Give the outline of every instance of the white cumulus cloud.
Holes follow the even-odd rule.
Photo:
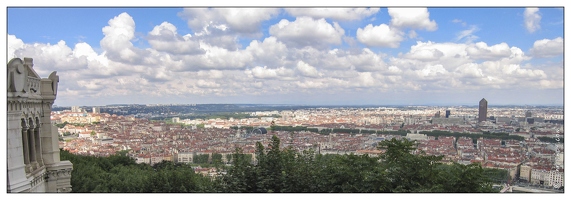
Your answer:
[[[278,24],[272,25],[269,29],[269,33],[274,36],[279,40],[289,45],[300,48],[307,46],[311,46],[319,48],[324,48],[332,44],[341,44],[342,40],[341,39],[345,32],[337,23],[330,24],[324,19],[315,20],[308,17],[298,17],[295,21],[291,22],[286,19],[282,19]]]
[[[464,44],[450,43],[438,43],[429,41],[427,42],[422,42],[418,41],[416,45],[411,46],[409,51],[401,57],[408,59],[425,62],[437,62],[445,66],[445,68],[461,65],[470,61],[467,55],[466,49],[468,45]],[[399,61],[396,64],[400,63],[401,66],[406,66],[409,61],[402,61],[397,58],[392,61]]]
[[[22,40],[18,38],[14,35],[8,35],[8,39],[7,44],[8,44],[7,53],[8,60],[11,60],[9,59],[13,58],[17,57],[15,53],[17,50],[24,48],[24,43]]]
[[[483,42],[479,42],[474,45],[469,46],[466,50],[468,54],[471,58],[477,59],[496,60],[502,58],[509,57],[512,53],[510,48],[506,43],[502,43],[491,46],[489,46],[485,43]]]
[[[445,55],[444,54],[444,53],[438,49],[414,49],[414,52],[411,48],[411,52],[410,53],[405,55],[404,57],[424,61],[433,61],[438,60]]]
[[[459,77],[474,78],[479,78],[484,77],[484,75],[481,68],[480,68],[478,64],[474,63],[468,63],[458,67],[455,71],[455,73],[457,73],[461,76]]]
[[[279,13],[279,9],[275,8],[186,8],[178,15],[188,20],[188,24],[195,32],[199,32],[209,26],[228,27],[230,31],[239,33],[252,34],[258,32],[262,22],[270,19]]]
[[[531,59],[559,56],[563,53],[563,36],[535,41],[532,48],[525,52],[509,43],[473,43],[477,27],[467,24],[461,27],[462,32],[445,40],[451,42],[432,42],[423,36],[424,30],[436,30],[436,21],[430,19],[427,9],[421,9],[414,14],[408,14],[392,9],[392,21],[372,24],[377,9],[285,9],[289,14],[298,18],[277,19],[274,24],[265,24],[280,11],[273,9],[257,9],[249,10],[212,8],[214,9],[186,9],[182,13],[194,32],[182,33],[185,28],[176,26],[174,22],[165,22],[150,27],[143,22],[142,33],[135,32],[137,18],[133,18],[125,12],[111,19],[102,30],[104,38],[100,41],[100,45],[60,40],[55,43],[27,43],[14,35],[7,35],[7,57],[33,57],[37,73],[44,77],[56,70],[60,76],[60,91],[57,101],[64,105],[76,103],[100,103],[98,98],[104,97],[103,104],[112,102],[145,103],[145,98],[168,99],[215,101],[225,96],[224,101],[243,100],[259,95],[275,98],[276,94],[289,96],[293,99],[302,93],[314,95],[330,94],[349,99],[354,98],[348,92],[364,94],[364,98],[373,99],[408,93],[413,89],[429,93],[446,90],[451,94],[458,92],[463,94],[496,89],[563,89],[564,60],[540,59],[525,62]],[[366,20],[344,30],[336,21],[345,26],[355,20]],[[417,43],[404,47],[403,40],[417,38]],[[335,98],[310,96],[318,101]],[[460,20],[447,20],[455,23],[466,24]],[[344,35],[348,29],[354,37]],[[350,42],[349,37],[355,44],[344,45]],[[386,49],[377,47],[392,47],[396,49]],[[261,35],[265,30],[270,35]]]
[[[185,56],[181,58],[183,65],[175,70],[182,71],[186,70],[195,71],[207,69],[240,69],[245,67],[253,60],[253,56],[249,52],[242,50],[234,51],[230,51],[224,48],[219,47],[210,45],[205,43],[201,43],[201,48],[205,50],[204,54],[197,55]]]
[[[205,71],[207,70],[202,70],[197,72],[199,77],[203,77],[213,79],[220,79],[224,78],[224,73],[222,71],[218,70],[211,70]]]
[[[297,86],[304,89],[317,89],[324,88],[328,86],[327,84],[320,81],[319,81],[308,80],[303,82],[297,81],[296,84]]]
[[[388,8],[388,12],[391,17],[391,25],[396,27],[403,28],[422,29],[430,31],[435,31],[438,27],[434,20],[430,20],[429,13],[427,8]]]
[[[309,77],[319,77],[320,75],[316,68],[302,61],[298,61],[296,69],[304,76]]]
[[[135,23],[133,19],[129,14],[125,13],[121,13],[121,14],[108,21],[109,25],[104,27],[102,31],[105,36],[100,42],[101,47],[107,52],[107,56],[112,60],[120,62],[139,63],[143,63],[148,54],[148,52],[135,48],[131,42],[131,40],[135,39]]]
[[[342,21],[346,21],[359,20],[370,16],[376,14],[379,10],[379,8],[285,8],[286,12],[295,17],[301,17],[306,16],[311,17],[316,19],[325,18]]]
[[[539,8],[526,8],[524,12],[524,20],[525,26],[528,31],[528,32],[532,33],[539,29],[540,28],[540,24],[541,16],[539,13]]]
[[[375,79],[373,77],[371,72],[361,72],[358,77],[359,83],[358,87],[370,87],[374,85],[375,83]]]
[[[363,29],[359,28],[357,31],[357,37],[358,41],[364,44],[369,46],[382,47],[386,47],[397,48],[403,39],[403,32],[389,26],[385,24],[381,24],[378,26],[374,26],[370,24]]]
[[[543,39],[541,40],[535,41],[533,47],[529,51],[532,56],[540,58],[549,57],[553,57],[561,55],[563,53],[563,49],[564,43],[562,38],[561,37],[557,37],[557,38],[551,40],[547,39]]]
[[[545,78],[546,74],[541,70],[533,69],[523,69],[519,66],[521,65],[514,64],[510,64],[512,65],[503,66],[500,68],[503,73],[503,74],[508,75],[525,78],[525,77],[532,78]]]
[[[177,28],[172,24],[168,22],[164,22],[159,25],[154,27],[152,31],[149,32],[147,39],[149,43],[155,50],[167,52],[173,54],[197,54],[204,53],[204,50],[200,48],[200,43],[192,38],[194,37],[189,34],[182,36],[177,33]]]
[[[423,68],[424,69],[418,70],[416,72],[417,76],[422,79],[427,78],[444,78],[448,73],[446,69],[441,65],[428,65]]]
[[[281,66],[285,65],[286,57],[288,53],[288,49],[285,44],[277,40],[278,39],[272,36],[264,39],[262,43],[257,40],[252,41],[246,49],[250,54],[254,56],[254,60],[255,64],[259,63],[263,63],[270,66]]]
[[[220,87],[220,84],[216,83],[216,82],[204,80],[200,79],[201,80],[198,80],[196,84],[198,87],[205,88],[215,88]]]
[[[287,79],[293,76],[294,72],[293,70],[282,67],[274,69],[275,68],[269,68],[266,66],[263,67],[257,66],[250,70],[246,70],[245,73],[250,76],[250,75],[254,77],[254,78],[263,79]]]

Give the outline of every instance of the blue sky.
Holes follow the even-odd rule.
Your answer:
[[[305,8],[154,8],[7,8],[8,59],[19,57],[32,57],[39,74],[44,77],[57,70],[61,80],[56,105],[101,105],[119,103],[251,103],[414,105],[418,104],[455,105],[475,104],[482,98],[486,98],[491,105],[519,104],[563,104],[563,9],[543,7],[532,9],[522,7],[500,8],[367,7],[330,9],[333,7]]]

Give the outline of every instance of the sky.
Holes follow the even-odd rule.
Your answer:
[[[484,97],[490,105],[563,105],[564,97],[564,27],[564,9],[559,7],[342,7],[319,7],[100,7],[66,7],[56,8],[8,7],[6,12],[7,22],[7,59],[29,57],[34,58],[34,69],[42,78],[56,70],[60,80],[55,104],[59,106],[125,104],[176,104],[231,103],[329,105],[476,105]]]

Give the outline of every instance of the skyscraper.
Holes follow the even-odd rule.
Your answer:
[[[446,118],[450,118],[449,117],[451,113],[451,111],[450,110],[446,110]]]
[[[488,104],[486,99],[484,97],[479,103],[479,113],[478,122],[486,121],[487,115],[487,104]]]

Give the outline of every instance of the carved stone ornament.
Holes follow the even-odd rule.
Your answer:
[[[59,76],[55,73],[57,73],[57,71],[53,71],[48,77],[48,79],[52,80],[52,90],[54,95],[57,95],[57,91],[59,80]]]
[[[26,68],[23,63],[21,59],[17,58],[13,58],[8,64],[8,76],[9,76],[8,80],[9,80],[8,84],[10,92],[25,92],[25,89],[27,85],[27,73]]]
[[[30,127],[27,120],[25,119],[21,119],[22,122],[21,123],[22,129],[26,129],[26,130],[30,128]]]
[[[41,128],[41,123],[38,117],[35,118],[35,123],[36,127],[34,128]]]

